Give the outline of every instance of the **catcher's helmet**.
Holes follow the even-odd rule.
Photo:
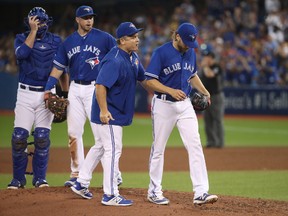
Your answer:
[[[28,14],[27,18],[25,18],[24,22],[30,30],[29,20],[28,22],[29,17],[36,16],[37,16],[37,18],[40,22],[41,26],[38,29],[37,33],[37,37],[43,37],[46,33],[48,29],[49,26],[51,26],[53,20],[52,17],[49,17],[45,10],[41,7],[34,7],[33,10],[32,8]]]

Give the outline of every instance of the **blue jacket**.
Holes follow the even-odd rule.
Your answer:
[[[110,120],[109,124],[113,125],[126,126],[131,124],[133,119],[135,102],[135,93],[137,81],[141,81],[145,80],[144,69],[141,63],[137,54],[133,52],[131,55],[131,60],[128,53],[117,47],[114,47],[105,57],[102,61],[100,65],[100,69],[99,74],[95,83],[103,85],[107,88],[107,103],[109,112],[110,112],[115,120]],[[102,124],[100,120],[100,109],[96,100],[95,93],[94,91],[93,101],[92,104],[91,121],[98,124]]]

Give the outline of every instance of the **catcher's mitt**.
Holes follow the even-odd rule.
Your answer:
[[[211,102],[209,97],[204,95],[200,93],[195,92],[192,96],[191,98],[191,102],[194,108],[194,110],[198,111],[202,111],[206,109],[210,106]]]
[[[67,118],[67,107],[69,103],[68,99],[61,97],[57,96],[56,94],[49,93],[45,94],[45,102],[46,106],[54,115],[53,123],[59,123],[65,121]]]

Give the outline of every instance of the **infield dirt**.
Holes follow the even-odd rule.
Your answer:
[[[161,206],[150,203],[146,200],[147,189],[129,188],[124,179],[124,186],[119,188],[121,195],[133,200],[134,204],[129,207],[112,207],[102,206],[100,202],[103,193],[101,188],[89,188],[94,196],[92,200],[87,200],[80,198],[69,189],[61,186],[57,187],[14,190],[0,190],[0,216],[22,216],[29,215],[54,216],[95,215],[112,216],[116,215],[123,216],[174,215],[184,216],[188,215],[203,216],[256,216],[260,215],[275,216],[283,216],[288,215],[288,202],[283,201],[279,201],[219,195],[219,200],[215,204],[206,205],[195,207],[193,204],[193,193],[186,192],[164,191],[166,197],[170,199],[170,204],[166,206]],[[288,148],[282,147],[273,148],[234,148],[212,149],[204,149],[207,166],[208,171],[241,170],[288,170],[288,163],[287,158],[288,152]],[[122,172],[148,172],[149,148],[124,148],[122,156],[120,160],[120,168]],[[167,148],[165,154],[165,171],[188,171],[188,160],[186,152],[184,148]],[[58,173],[65,172],[69,172],[69,154],[68,149],[56,148],[51,149],[48,172]],[[11,160],[11,150],[2,148],[0,151],[0,173],[12,173]],[[101,166],[98,166],[94,172],[102,171]]]

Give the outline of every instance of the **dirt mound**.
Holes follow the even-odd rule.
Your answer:
[[[54,215],[59,216],[99,215],[104,216],[128,216],[169,215],[175,215],[184,216],[189,215],[206,216],[253,216],[263,215],[280,216],[287,215],[288,211],[288,202],[246,198],[227,196],[219,196],[218,202],[212,205],[210,204],[199,206],[193,206],[193,193],[170,191],[165,191],[165,196],[170,199],[170,204],[166,206],[155,205],[146,200],[147,189],[138,189],[130,188],[120,189],[120,193],[127,198],[134,200],[134,205],[127,207],[118,207],[104,206],[100,203],[103,192],[101,188],[90,188],[94,196],[93,199],[89,200],[84,199],[73,193],[69,188],[59,187],[51,187],[49,188],[39,188],[15,190],[1,190],[0,197],[0,216],[20,216],[27,215],[31,216],[35,215],[48,216]]]

